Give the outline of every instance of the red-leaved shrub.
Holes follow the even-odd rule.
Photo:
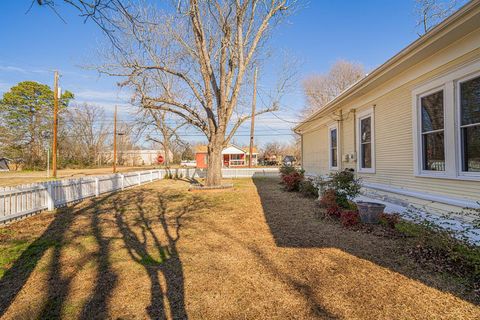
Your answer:
[[[290,191],[298,191],[299,189],[300,184],[303,180],[303,174],[299,172],[293,172],[291,173],[283,176],[282,179],[283,183],[285,186],[285,190]]]
[[[341,208],[337,205],[336,204],[332,206],[326,208],[326,214],[332,217],[340,218],[342,212]]]
[[[340,217],[341,222],[344,227],[351,227],[357,225],[359,222],[359,216],[357,211],[347,210],[341,212]]]
[[[319,202],[320,206],[324,208],[328,208],[330,207],[337,206],[336,195],[335,190],[331,189],[326,189],[328,190],[325,190]]]

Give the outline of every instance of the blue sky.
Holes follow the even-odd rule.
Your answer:
[[[96,25],[90,22],[86,22],[69,6],[63,5],[58,8],[66,22],[66,24],[50,10],[36,5],[27,13],[31,0],[5,0],[0,2],[0,37],[2,44],[0,51],[0,93],[7,91],[12,85],[25,80],[32,80],[52,85],[54,68],[62,73],[61,86],[75,93],[77,102],[93,102],[104,107],[109,115],[115,103],[121,105],[123,119],[129,119],[128,93],[120,91],[115,83],[119,80],[99,75],[94,71],[81,67],[96,63],[95,51],[97,46],[104,41],[103,35]],[[417,38],[415,27],[414,0],[392,1],[323,1],[311,0],[309,4],[277,29],[270,43],[274,52],[285,51],[299,60],[299,78],[314,73],[326,72],[337,59],[346,59],[361,63],[369,70],[378,66]],[[283,109],[274,115],[266,115],[259,118],[257,122],[258,137],[256,142],[261,145],[273,140],[283,142],[293,139],[290,135],[285,135],[298,119],[298,114],[304,103],[299,80],[297,85],[282,101]],[[264,68],[259,84],[259,88],[269,88],[273,83],[279,63],[272,63]],[[240,129],[235,141],[241,144],[248,142],[247,132],[249,125]],[[191,140],[201,140],[201,137],[186,137]]]

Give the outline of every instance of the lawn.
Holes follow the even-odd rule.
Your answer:
[[[0,187],[20,185],[21,184],[26,184],[50,180],[52,180],[46,177],[47,171],[9,171],[7,172],[0,172]],[[58,179],[77,178],[84,176],[112,174],[112,167],[105,167],[103,168],[68,169],[64,169],[58,170],[57,175]],[[143,167],[117,167],[117,172],[123,172],[147,170],[154,168],[152,167],[145,166]]]
[[[311,199],[283,191],[276,179],[235,180],[234,190],[188,192],[188,183],[181,181],[165,180],[94,199],[51,213],[43,213],[0,229],[0,315],[4,319],[77,319],[164,319],[314,319],[480,319],[480,310],[476,297],[462,282],[419,265],[404,253],[405,239],[387,237],[382,234],[360,232],[343,228],[337,223],[319,218],[319,210]]]

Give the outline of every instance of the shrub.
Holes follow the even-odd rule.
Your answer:
[[[337,206],[335,190],[331,189],[326,189],[322,196],[322,197],[319,202],[320,206],[324,208],[328,208],[330,207]]]
[[[340,171],[339,172],[333,173],[329,176],[331,177],[330,188],[334,190],[336,194],[336,198],[337,204],[343,208],[349,208],[349,201],[359,195],[361,187],[360,179],[355,178],[354,173],[348,170]]]
[[[299,190],[304,196],[309,197],[318,197],[318,190],[310,180],[305,180],[301,182],[300,181]]]
[[[358,208],[356,203],[352,201],[348,201],[348,203],[346,209],[349,210],[354,211],[358,211]]]
[[[380,217],[380,223],[392,229],[395,229],[397,224],[399,223],[399,215],[397,214],[390,214],[382,213],[382,215]]]
[[[289,166],[283,165],[279,170],[281,175],[282,181],[283,179],[283,177],[291,174],[297,172],[297,169],[295,167],[291,166]]]
[[[332,206],[326,208],[326,213],[327,215],[332,217],[339,218],[341,215],[342,211],[340,207],[336,204]]]
[[[282,177],[282,181],[285,186],[286,191],[298,191],[299,189],[300,184],[303,180],[304,178],[302,173],[296,171],[294,172],[289,174]]]
[[[350,210],[346,210],[341,212],[340,217],[341,222],[344,227],[351,227],[357,225],[359,222],[359,216],[357,211]]]

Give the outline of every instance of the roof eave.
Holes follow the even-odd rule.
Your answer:
[[[420,51],[428,47],[426,44],[446,30],[446,29],[465,17],[472,9],[480,5],[480,0],[476,0],[469,2],[453,14],[424,35],[413,42],[384,63],[375,69],[369,74],[348,88],[339,95],[299,124],[292,130],[299,135],[302,127],[315,120],[323,114],[335,108],[340,103],[349,97],[354,93],[387,72],[388,71],[416,53],[416,51]]]

